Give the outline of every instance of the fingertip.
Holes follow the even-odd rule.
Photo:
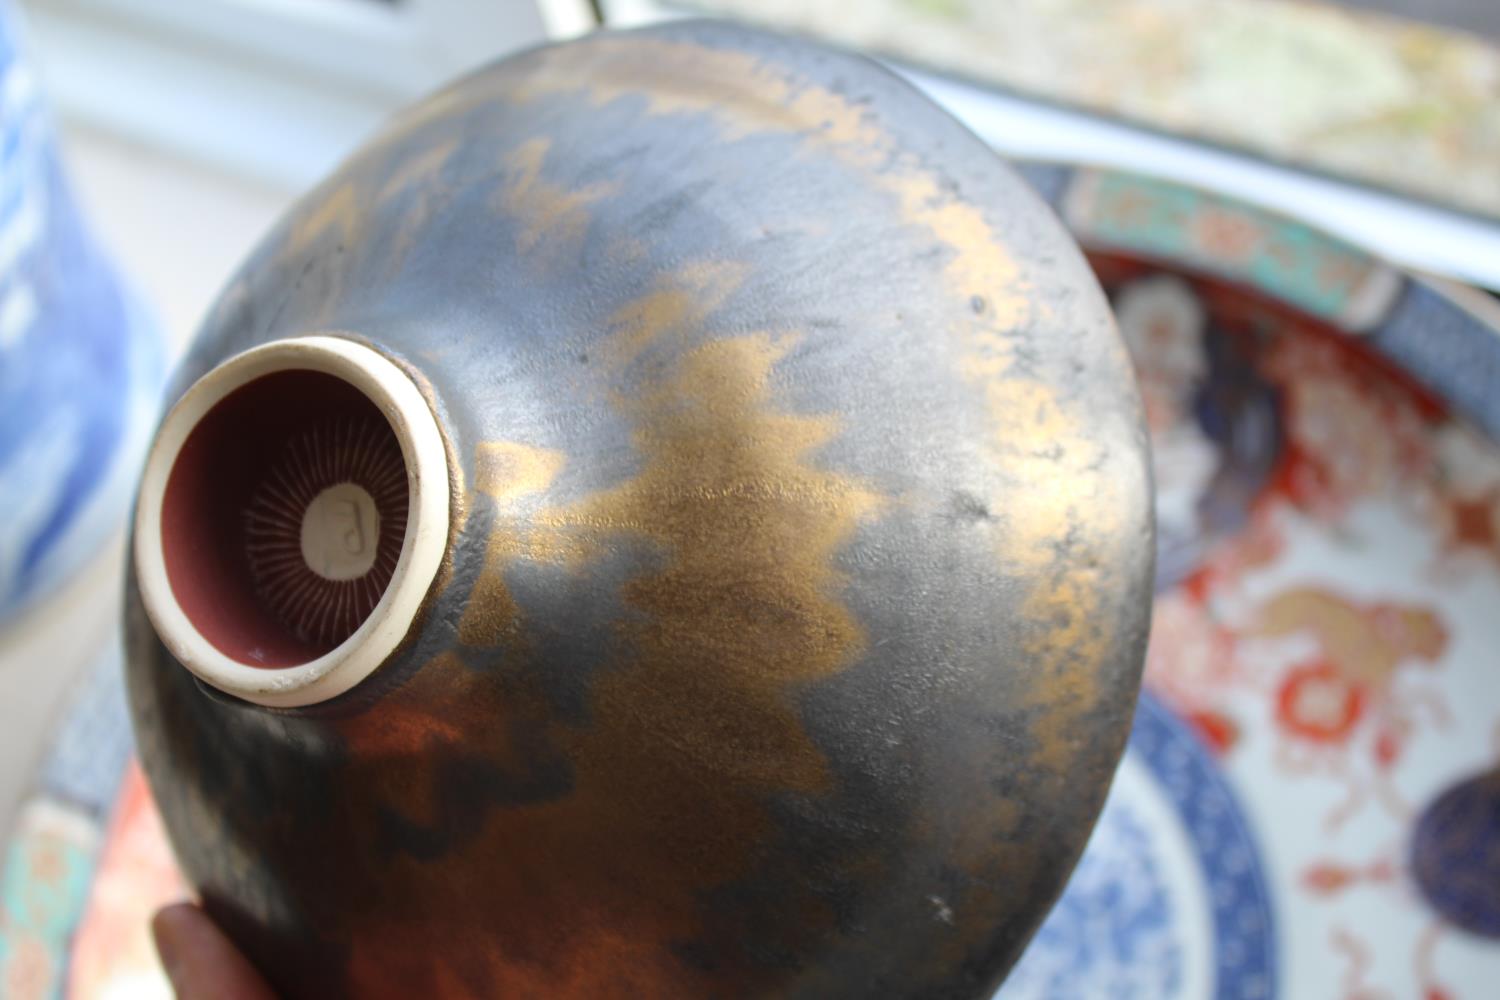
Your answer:
[[[164,935],[171,937],[186,923],[192,923],[206,918],[196,904],[183,900],[159,908],[152,918],[152,933],[158,939]]]
[[[274,996],[262,977],[202,909],[191,902],[178,902],[159,909],[151,920],[152,935],[165,973],[179,1000],[268,1000]]]
[[[206,918],[194,904],[184,901],[168,905],[156,911],[151,921],[151,930],[154,944],[169,980],[176,984],[180,977],[180,957],[182,952],[181,943],[185,936],[190,935],[196,922]]]

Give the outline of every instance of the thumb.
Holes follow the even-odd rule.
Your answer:
[[[165,971],[179,1000],[275,1000],[275,995],[260,974],[199,907],[190,903],[178,903],[158,911],[152,922],[153,937]]]

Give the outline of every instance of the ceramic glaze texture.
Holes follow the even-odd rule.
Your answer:
[[[141,755],[185,873],[215,915],[287,995],[591,997],[981,997],[993,990],[1060,889],[1092,826],[1128,731],[1146,634],[1153,552],[1143,429],[1129,364],[1097,285],[1053,217],[983,145],[892,76],[858,59],[732,27],[682,24],[533,51],[485,69],[403,115],[294,210],[222,296],[177,380],[177,393],[233,354],[281,338],[332,332],[375,347],[420,384],[447,439],[453,490],[447,559],[406,642],[361,686],[328,703],[279,712],[213,694],[171,658],[130,592],[128,672]]]

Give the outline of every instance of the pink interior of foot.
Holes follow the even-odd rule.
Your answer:
[[[359,389],[335,376],[303,369],[265,375],[233,391],[206,413],[189,434],[168,476],[161,513],[163,555],[172,595],[193,625],[215,648],[235,661],[258,667],[283,668],[302,664],[340,645],[366,620],[392,578],[406,528],[408,489],[399,440],[379,410]]]

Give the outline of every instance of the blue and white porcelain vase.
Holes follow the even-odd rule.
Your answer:
[[[85,226],[60,169],[49,120],[42,107],[35,67],[27,60],[18,18],[6,0],[0,0],[0,627],[79,568],[121,522],[159,396],[165,361],[160,333],[130,295]]]

